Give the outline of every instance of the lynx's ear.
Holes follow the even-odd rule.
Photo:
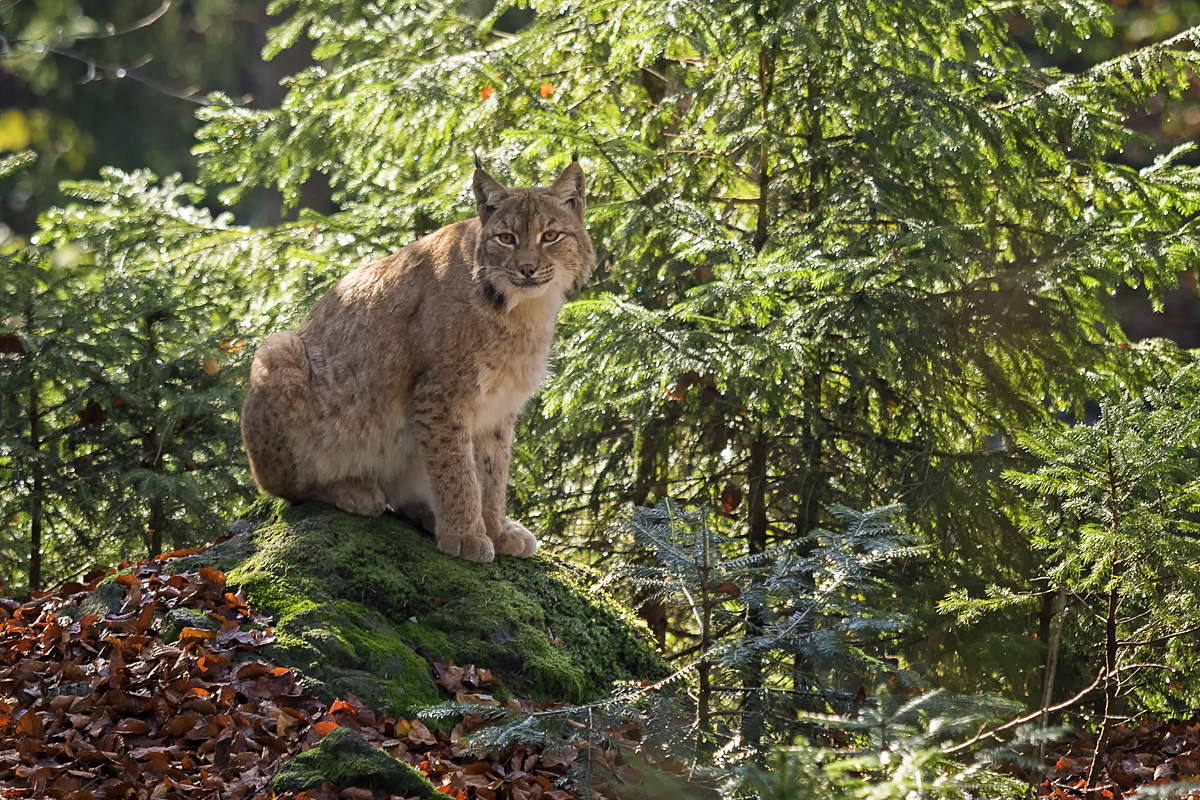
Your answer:
[[[572,210],[582,220],[584,215],[585,205],[585,179],[583,171],[577,160],[573,160],[549,189],[548,191]]]
[[[481,224],[486,223],[488,219],[508,193],[508,189],[480,167],[478,159],[476,161],[477,166],[473,178],[473,190],[476,201],[477,211]]]

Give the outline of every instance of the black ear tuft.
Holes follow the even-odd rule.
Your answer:
[[[482,169],[483,165],[481,159],[476,152],[474,155],[474,164],[476,169]]]
[[[572,210],[582,219],[585,205],[585,180],[582,168],[577,161],[572,161],[549,189],[550,193]]]
[[[508,195],[508,190],[480,167],[477,167],[473,177],[473,192],[476,202],[477,213],[483,223],[494,213],[500,203]]]
[[[577,148],[572,151],[572,162],[579,162],[579,152]]]

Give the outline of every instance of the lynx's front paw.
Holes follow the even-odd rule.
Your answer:
[[[512,520],[506,520],[500,534],[494,538],[495,551],[502,554],[506,554],[524,558],[531,556],[537,548],[537,541],[533,534],[520,523]]]
[[[477,525],[458,527],[459,526],[437,524],[436,537],[438,547],[444,553],[478,563],[493,562],[495,551],[492,540],[486,536],[482,520],[479,520]]]

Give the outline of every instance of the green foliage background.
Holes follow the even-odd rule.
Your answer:
[[[1162,386],[1194,357],[1168,340],[1128,341],[1114,298],[1136,289],[1156,309],[1196,266],[1200,179],[1187,141],[1196,130],[1194,2],[1152,12],[1078,0],[999,8],[972,0],[813,2],[794,0],[554,0],[485,4],[278,0],[263,55],[288,76],[278,97],[247,102],[228,74],[239,33],[218,20],[233,0],[192,4],[218,67],[198,78],[217,90],[198,109],[192,160],[179,160],[177,144],[132,156],[118,145],[58,145],[74,132],[117,143],[104,125],[143,132],[137,117],[106,114],[93,131],[79,106],[113,102],[65,79],[68,64],[110,64],[104,52],[52,57],[54,47],[83,49],[103,13],[76,3],[45,0],[0,10],[10,50],[3,63],[49,113],[35,163],[7,179],[44,203],[38,229],[24,240],[10,202],[0,317],[3,413],[0,573],[7,587],[29,587],[32,521],[38,519],[47,582],[141,544],[151,550],[204,540],[250,494],[235,425],[249,354],[266,331],[293,323],[348,269],[472,212],[467,182],[475,153],[501,181],[524,185],[549,181],[578,150],[589,176],[589,225],[602,257],[596,280],[562,314],[554,373],[524,416],[515,455],[510,509],[555,546],[596,562],[646,559],[619,521],[662,498],[709,509],[732,557],[757,555],[831,523],[828,508],[904,505],[927,556],[893,568],[882,601],[911,620],[906,630],[874,636],[871,647],[953,690],[994,689],[1036,706],[1053,593],[1033,580],[1048,570],[1033,484],[1005,480],[1005,471],[1033,472],[1057,451],[1018,446],[1067,421],[1094,422],[1093,400]],[[1087,683],[1095,620],[1086,611],[1069,633],[1062,692]],[[1021,598],[984,629],[937,610],[948,593],[966,604],[988,592]],[[664,641],[683,647],[697,635],[684,614],[668,612]],[[144,19],[146,8],[120,3],[117,28]],[[154,39],[168,65],[190,44]],[[57,207],[46,187],[75,170]],[[185,70],[161,77],[179,87],[196,77]],[[89,174],[96,160],[124,168]]]

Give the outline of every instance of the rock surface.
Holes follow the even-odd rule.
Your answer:
[[[170,563],[176,573],[207,565],[224,571],[231,588],[242,587],[252,608],[273,616],[276,641],[263,655],[306,675],[313,693],[328,699],[351,692],[378,711],[397,713],[446,699],[433,681],[433,662],[450,660],[491,670],[514,695],[537,700],[587,701],[607,694],[613,681],[657,677],[666,673],[666,666],[656,654],[644,628],[632,615],[594,588],[599,576],[593,571],[541,553],[525,560],[501,555],[492,564],[475,564],[439,553],[431,535],[395,517],[361,518],[315,503],[288,508],[280,503],[268,516],[239,521],[231,527],[233,537],[199,554]]]
[[[433,800],[440,796],[428,779],[414,768],[377,749],[359,734],[347,728],[336,728],[324,737],[317,747],[297,756],[283,765],[272,779],[271,786],[277,792],[295,791],[299,792],[318,787],[327,780],[340,789],[356,787],[408,798],[417,797]]]

